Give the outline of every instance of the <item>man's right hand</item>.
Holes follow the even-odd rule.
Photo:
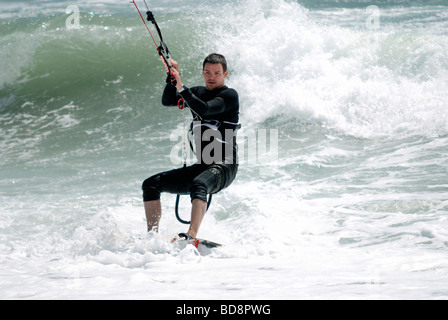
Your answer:
[[[173,67],[180,73],[179,66],[178,62],[174,61],[176,60],[170,59],[170,61]]]
[[[183,85],[180,75],[179,66],[177,62],[175,60],[171,59],[170,60],[174,70],[171,70],[171,75],[175,78],[176,82],[176,84],[175,85],[178,90],[182,90],[181,89]]]

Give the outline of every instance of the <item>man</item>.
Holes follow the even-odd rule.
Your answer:
[[[189,89],[183,83],[179,71],[178,62],[171,60],[173,67],[172,74],[175,79],[175,87],[168,78],[162,99],[162,104],[166,106],[177,106],[179,99],[183,99],[191,111],[194,119],[191,128],[194,135],[197,161],[194,165],[157,174],[145,180],[142,185],[144,205],[148,231],[157,231],[162,212],[160,198],[160,192],[166,192],[177,194],[190,194],[192,206],[190,227],[187,232],[179,234],[179,238],[192,239],[196,238],[200,225],[207,209],[207,194],[214,194],[229,186],[235,178],[238,168],[236,131],[239,127],[239,99],[236,91],[227,87],[225,81],[228,75],[227,64],[225,57],[219,54],[211,54],[204,60],[202,72],[206,86],[199,86]]]

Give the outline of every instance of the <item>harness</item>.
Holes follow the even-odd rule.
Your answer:
[[[210,119],[211,120],[204,119],[192,109],[190,109],[194,115],[193,119],[190,125],[188,132],[188,139],[191,151],[196,155],[193,144],[191,140],[191,137],[195,131],[199,128],[201,128],[201,133],[203,128],[210,129],[214,131],[219,131],[223,127],[222,131],[224,131],[224,133],[226,129],[231,129],[235,133],[241,128],[241,124],[227,121],[222,121]],[[178,100],[178,106],[182,111],[186,107],[186,103],[183,98]],[[221,139],[217,139],[217,141],[224,144],[229,142]]]

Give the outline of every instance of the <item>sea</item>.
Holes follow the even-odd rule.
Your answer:
[[[197,236],[224,245],[208,251],[170,243],[171,237],[188,229],[175,218],[175,194],[162,194],[163,213],[159,234],[147,233],[141,187],[143,181],[151,175],[195,162],[184,136],[192,118],[189,110],[161,106],[166,74],[154,44],[133,3],[127,0],[19,1],[0,0],[0,300],[89,299],[202,300],[358,300],[394,299],[443,300],[448,299],[448,0],[409,1],[294,0],[147,0],[174,59],[179,63],[184,84],[190,87],[204,84],[201,71],[203,58],[214,51],[227,57],[229,72],[226,84],[238,92],[240,101],[239,171],[233,185],[215,195]],[[189,196],[181,196],[179,214],[188,221],[190,213]],[[143,1],[135,0],[143,14],[147,10]],[[154,25],[147,24],[158,43]]]

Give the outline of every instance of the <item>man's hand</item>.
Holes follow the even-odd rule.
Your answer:
[[[179,72],[179,66],[178,61],[177,63],[174,59],[170,59],[170,61],[173,67]]]
[[[176,82],[176,87],[179,91],[181,89],[183,85],[180,75],[179,67],[178,62],[172,59],[170,59],[170,61],[173,67],[171,70],[171,75],[175,78]]]

